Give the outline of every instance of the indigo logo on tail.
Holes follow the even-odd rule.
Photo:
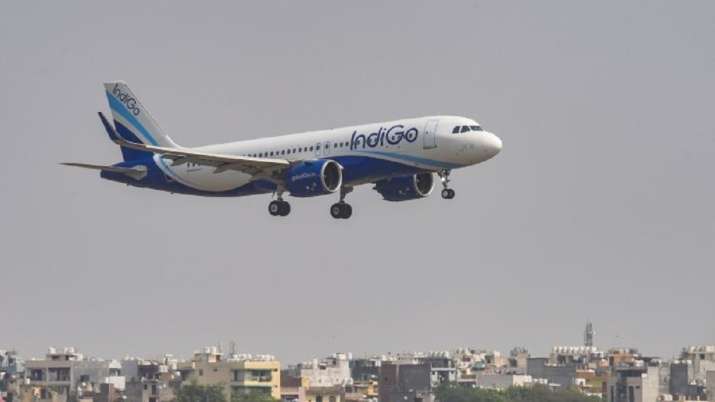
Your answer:
[[[130,112],[136,116],[140,115],[140,110],[136,103],[137,103],[136,99],[132,97],[129,93],[122,93],[119,87],[116,83],[112,91],[113,95],[125,105]]]
[[[396,145],[400,143],[404,140],[408,142],[413,143],[418,138],[418,129],[414,127],[404,130],[404,125],[398,124],[386,129],[380,126],[379,131],[368,134],[359,134],[355,130],[351,136],[350,149],[353,150],[360,147],[364,149],[367,147],[374,148],[378,146],[383,146],[386,141],[390,145]]]

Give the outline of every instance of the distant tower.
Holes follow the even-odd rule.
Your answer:
[[[588,321],[585,328],[584,335],[584,345],[588,347],[592,347],[594,343],[594,332],[592,322]]]
[[[237,345],[235,341],[233,340],[231,341],[230,342],[230,352],[231,356],[236,356],[237,354]]]

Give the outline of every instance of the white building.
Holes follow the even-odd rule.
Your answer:
[[[308,383],[308,387],[344,386],[352,383],[351,370],[350,372],[349,362],[352,358],[351,354],[337,353],[321,360],[315,359],[311,361],[300,364],[300,376],[307,379]]]
[[[532,377],[528,375],[508,374],[485,374],[475,376],[475,384],[477,387],[484,388],[501,390],[513,387],[518,387],[529,386],[533,384]]]
[[[681,360],[689,361],[692,365],[693,371],[693,376],[692,380],[699,384],[705,383],[706,377],[706,373],[709,371],[715,371],[715,345],[701,345],[699,346],[691,346],[684,348],[681,354]]]

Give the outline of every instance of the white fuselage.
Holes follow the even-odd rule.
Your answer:
[[[293,134],[198,147],[193,150],[209,153],[261,158],[273,158],[294,161],[310,159],[332,159],[338,161],[392,162],[423,171],[434,171],[449,170],[479,163],[491,158],[501,151],[502,142],[497,136],[481,129],[478,123],[472,119],[455,116],[430,116]],[[232,170],[216,173],[214,167],[188,163],[176,166],[165,163],[158,154],[154,159],[165,174],[177,181],[198,190],[216,192],[230,190],[246,184],[255,179],[250,175]],[[382,171],[374,176],[368,174],[348,180],[344,185],[356,185],[391,176]],[[473,128],[466,131],[454,128],[464,126]]]

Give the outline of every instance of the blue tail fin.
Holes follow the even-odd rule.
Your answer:
[[[107,131],[114,142],[117,134],[128,141],[172,148],[179,147],[169,136],[164,134],[147,110],[124,82],[117,81],[104,83],[106,93],[114,122],[113,128],[103,115],[99,115]],[[134,160],[141,159],[151,156],[150,153],[122,147],[123,160]]]
[[[124,161],[131,161],[145,159],[149,158],[153,155],[151,153],[125,147],[120,145],[120,147]],[[98,112],[101,121],[110,139],[114,142],[119,144],[120,140],[123,139],[117,132],[114,127],[107,119],[102,112]],[[134,141],[134,140],[127,138],[126,141]]]

